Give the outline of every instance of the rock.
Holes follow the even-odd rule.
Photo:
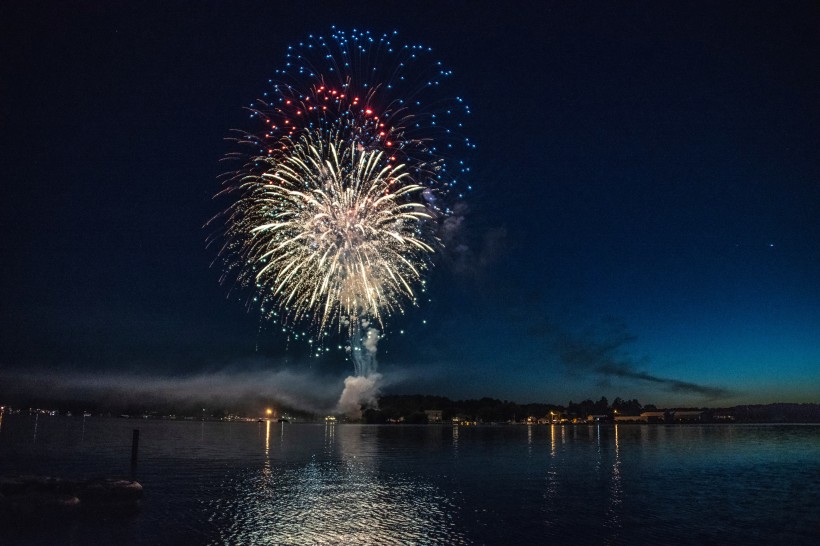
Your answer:
[[[92,480],[84,483],[79,489],[77,493],[81,501],[93,504],[114,503],[124,503],[137,502],[142,496],[143,490],[142,485],[135,481],[106,479],[100,480]]]
[[[72,495],[50,492],[45,492],[29,491],[24,494],[11,497],[6,497],[2,507],[10,514],[20,516],[35,516],[39,515],[50,516],[57,514],[67,514],[78,510],[80,506],[80,499]]]
[[[12,495],[19,494],[25,491],[29,485],[29,483],[24,475],[18,477],[0,477],[0,493],[7,495]]]
[[[110,509],[127,512],[137,508],[144,489],[138,482],[129,480],[101,479],[82,481],[63,480],[58,478],[37,476],[18,476],[16,477],[0,477],[0,516],[11,517],[21,516],[28,517],[46,517],[57,514],[76,513],[79,509],[96,511],[103,509]]]

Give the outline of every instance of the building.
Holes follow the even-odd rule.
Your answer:
[[[672,412],[673,420],[676,422],[696,422],[701,421],[703,415],[703,411],[676,411],[678,410]]]
[[[616,423],[633,422],[641,422],[645,423],[648,420],[642,415],[621,415],[619,414],[614,417]]]
[[[648,423],[659,423],[665,421],[665,411],[647,411],[646,412],[642,412],[640,416],[642,420]]]
[[[674,410],[668,410],[666,411],[650,411],[642,412],[639,417],[616,416],[616,422],[620,422],[632,420],[649,423],[695,422],[702,421],[704,411]]]
[[[424,412],[427,418],[428,423],[442,423],[442,410],[425,410]]]

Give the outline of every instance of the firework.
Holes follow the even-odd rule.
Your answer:
[[[264,315],[292,325],[309,322],[320,338],[331,330],[349,329],[351,339],[361,339],[360,330],[372,322],[383,327],[384,319],[417,301],[416,291],[432,264],[432,257],[441,244],[437,234],[441,221],[450,214],[453,201],[463,196],[461,177],[469,170],[457,156],[475,146],[461,135],[461,117],[470,113],[461,98],[440,99],[440,87],[452,73],[429,59],[430,49],[417,45],[394,45],[392,36],[334,30],[327,38],[316,35],[288,50],[284,68],[275,71],[270,90],[248,108],[256,130],[238,132],[234,139],[245,150],[228,155],[243,162],[241,168],[227,175],[221,195],[231,201],[219,218],[223,220],[220,254],[226,269],[222,280],[252,289],[249,302],[259,306]]]

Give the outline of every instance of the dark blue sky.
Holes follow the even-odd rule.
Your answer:
[[[429,281],[429,302],[391,319],[378,356],[391,392],[424,392],[455,397],[493,396],[527,402],[622,396],[660,404],[712,405],[774,401],[818,401],[820,384],[820,5],[809,3],[670,3],[474,2],[281,3],[277,2],[119,2],[109,3],[5,2],[0,8],[0,92],[2,96],[2,231],[0,368],[56,378],[93,374],[180,377],[226,370],[286,370],[334,385],[351,367],[340,350],[317,360],[233,299],[227,299],[201,226],[219,208],[212,202],[229,131],[248,122],[241,106],[260,96],[289,44],[335,26],[399,32],[399,41],[428,44],[455,73],[455,84],[473,107],[468,133],[478,145],[463,236],[470,253],[443,255]]]

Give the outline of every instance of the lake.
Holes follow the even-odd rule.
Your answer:
[[[442,544],[815,544],[820,533],[820,425],[486,425],[482,426],[310,424],[176,421],[8,414],[0,421],[0,475],[39,474],[70,478],[129,476],[132,429],[140,428],[139,464],[135,475],[146,490],[138,513],[27,522],[3,520],[0,544]]]

